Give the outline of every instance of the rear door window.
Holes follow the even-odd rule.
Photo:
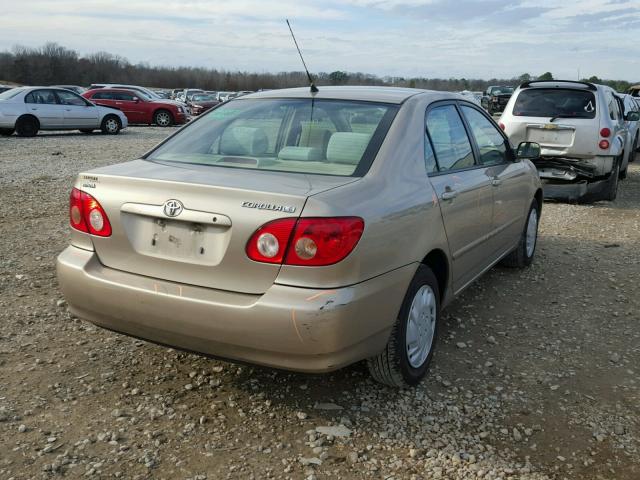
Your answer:
[[[593,92],[584,90],[547,88],[536,88],[521,90],[517,98],[513,108],[513,115],[518,116],[541,117],[575,118],[592,119],[596,117],[596,100]]]
[[[444,171],[455,170],[473,167],[475,163],[472,148],[463,123],[454,105],[444,105],[432,109],[427,115],[427,129],[432,142],[438,166],[439,171]]]
[[[25,103],[34,104],[45,104],[54,105],[58,104],[56,96],[53,90],[43,89],[41,90],[36,90],[31,92],[25,96]]]

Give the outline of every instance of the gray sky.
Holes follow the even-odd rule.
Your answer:
[[[602,78],[640,80],[640,0],[345,0],[341,1],[283,0],[184,0],[129,0],[122,2],[99,0],[0,0],[0,51],[18,44],[35,47],[51,40],[84,54],[102,50],[126,57],[129,61],[172,66],[197,66],[261,72],[300,70],[300,65],[283,18],[289,17],[311,71],[349,70],[380,75],[483,78],[516,76],[526,72],[536,76],[550,70],[556,78],[576,79],[580,68],[581,77],[596,75]]]

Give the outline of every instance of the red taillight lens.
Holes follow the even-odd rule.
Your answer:
[[[610,144],[608,140],[601,140],[599,143],[600,150],[601,149],[605,150],[609,149],[610,145]]]
[[[252,236],[246,246],[246,253],[250,259],[261,262],[278,264],[282,263],[290,238],[296,223],[296,218],[286,218],[273,221],[266,224],[259,228]]]
[[[324,266],[337,263],[344,259],[355,247],[362,235],[364,228],[364,221],[357,217],[338,217],[336,218],[302,218],[298,220],[284,263],[290,265]]]
[[[600,131],[600,133],[601,137],[608,138],[611,134],[611,132],[609,128],[602,128]]]
[[[504,123],[500,122],[499,125],[500,128],[504,131],[506,127]]]
[[[251,237],[246,248],[246,253],[250,259],[261,262],[278,264],[306,266],[322,266],[335,264],[344,259],[355,247],[362,235],[364,228],[364,221],[357,217],[346,217],[328,218],[318,217],[297,219],[289,218],[273,221],[262,226]]]
[[[111,235],[112,231],[111,226],[106,213],[97,200],[87,193],[73,187],[70,197],[70,223],[71,227],[77,230],[98,236],[107,237]]]

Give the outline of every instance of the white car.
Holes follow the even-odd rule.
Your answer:
[[[555,81],[533,81],[522,84],[511,97],[499,121],[500,126],[508,136],[512,145],[517,145],[521,142],[535,142],[541,145],[541,157],[534,161],[543,183],[545,197],[572,201],[581,200],[612,200],[616,198],[619,178],[624,178],[631,153],[627,140],[629,122],[636,122],[640,114],[634,110],[624,114],[623,101],[616,91],[607,86],[584,82]]]
[[[87,134],[99,128],[104,134],[118,134],[120,130],[128,125],[127,117],[119,110],[94,104],[73,92],[65,89],[48,87],[21,87],[12,89],[0,94],[0,135],[8,136],[16,132],[18,136],[27,137],[34,137],[39,130],[79,130]]]

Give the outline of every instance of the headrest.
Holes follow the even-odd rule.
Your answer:
[[[264,154],[267,150],[268,146],[268,140],[264,131],[258,128],[246,127],[236,126],[238,127],[230,127],[225,130],[220,141],[220,153],[225,155],[252,156]]]
[[[322,151],[318,148],[310,147],[284,146],[278,154],[278,158],[282,160],[309,161],[322,161]]]
[[[328,144],[326,157],[328,162],[335,163],[343,163],[357,165],[360,161],[371,138],[371,134],[347,132],[334,132],[331,137]]]

